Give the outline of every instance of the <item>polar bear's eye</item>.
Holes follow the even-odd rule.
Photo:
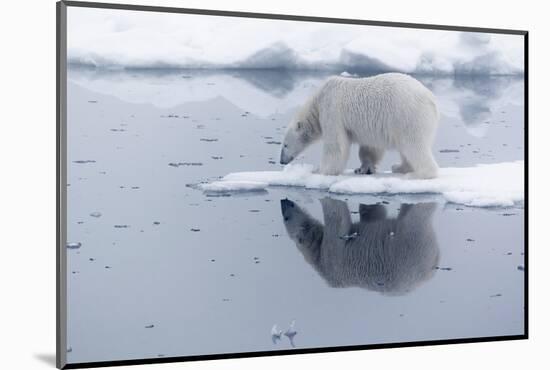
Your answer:
[[[287,148],[289,146],[286,144],[284,144],[284,148]]]

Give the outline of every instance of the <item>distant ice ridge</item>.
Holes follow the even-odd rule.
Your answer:
[[[332,193],[349,194],[418,194],[429,193],[442,195],[447,202],[455,203],[475,207],[507,207],[521,204],[524,199],[524,161],[515,161],[492,164],[479,164],[474,167],[456,168],[440,168],[439,178],[426,180],[411,179],[404,175],[388,173],[382,173],[374,175],[355,175],[352,170],[347,170],[343,175],[335,176],[327,176],[313,173],[313,166],[304,164],[292,164],[287,166],[281,171],[238,172],[229,174],[220,181],[211,184],[203,185],[202,189],[212,192],[218,191],[260,189],[265,189],[269,186],[290,186],[326,190]]]
[[[127,12],[103,9],[70,8],[68,18],[68,59],[70,63],[106,68],[192,68],[209,69],[230,68],[251,69],[328,70],[352,74],[360,72],[380,73],[390,71],[400,71],[405,73],[484,75],[518,74],[523,72],[523,37],[519,35],[490,34],[416,29],[398,29],[387,27],[306,22],[146,12]]]

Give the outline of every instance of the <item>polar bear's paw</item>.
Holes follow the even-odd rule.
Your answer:
[[[391,166],[392,173],[396,173],[403,174],[411,172],[412,169],[406,164],[396,164]]]
[[[375,173],[376,172],[374,167],[368,166],[370,167],[364,167],[356,168],[354,171],[355,174],[363,174],[370,175]]]

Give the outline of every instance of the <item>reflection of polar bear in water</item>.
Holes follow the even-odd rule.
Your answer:
[[[350,213],[345,202],[324,197],[321,201],[324,218],[324,226],[290,200],[280,200],[285,225],[288,233],[306,259],[332,287],[346,287],[355,286],[394,295],[405,294],[433,275],[439,259],[439,250],[432,224],[432,216],[436,207],[436,203],[402,204],[397,218],[387,218],[386,209],[383,205],[359,205],[360,221],[352,224]]]
[[[281,164],[288,164],[307,147],[318,140],[322,140],[323,147],[320,173],[327,175],[338,175],[344,170],[347,162],[351,143],[358,143],[361,166],[355,173],[368,174],[374,173],[376,166],[382,158],[384,151],[392,149],[399,151],[402,163],[392,167],[392,172],[409,173],[416,178],[432,178],[437,176],[438,167],[432,155],[431,149],[439,118],[438,110],[433,94],[417,80],[407,75],[396,73],[388,73],[368,78],[352,78],[332,77],[320,88],[300,110],[287,129],[281,152]]]

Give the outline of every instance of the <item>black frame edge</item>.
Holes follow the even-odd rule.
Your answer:
[[[526,339],[529,338],[529,251],[529,31],[523,37],[524,46],[523,47],[523,72],[524,70],[523,79],[524,115],[523,122],[524,131],[523,136],[523,154],[525,162],[524,185],[525,196],[523,218],[524,216],[523,228],[524,264],[525,268],[524,285],[524,322],[523,326]]]
[[[529,339],[524,335],[510,335],[512,336],[470,338],[452,339],[415,342],[391,343],[364,345],[352,346],[330,347],[311,348],[288,350],[249,352],[236,353],[171,357],[122,360],[67,364],[63,369],[69,369],[92,368],[102,367],[123,366],[185,362],[212,360],[231,359],[259,357],[267,357],[285,355],[313,354],[335,352],[345,352],[362,350],[383,349],[390,349],[412,347],[418,347],[438,345],[466,344],[501,341],[522,340]]]
[[[65,367],[67,363],[67,307],[66,250],[65,246],[66,242],[66,116],[67,94],[66,87],[67,69],[66,65],[67,35],[67,5],[61,1],[56,3],[56,209],[56,325],[56,367],[60,369]]]

